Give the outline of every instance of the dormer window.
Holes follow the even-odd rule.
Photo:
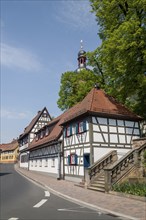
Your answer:
[[[44,136],[44,130],[42,130],[40,136],[41,140]]]
[[[45,136],[48,136],[49,134],[49,128],[47,127],[45,131]]]
[[[37,133],[36,136],[36,141],[38,141],[40,137],[40,133]]]

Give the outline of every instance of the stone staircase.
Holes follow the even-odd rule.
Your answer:
[[[91,190],[97,190],[95,191],[105,192],[105,176],[104,169],[108,167],[113,164],[113,163],[117,161],[118,157],[117,156],[117,152],[115,149],[104,156],[99,160],[94,163],[93,165],[88,168],[89,169],[89,173],[90,179],[88,183],[87,188]]]
[[[142,166],[143,154],[146,149],[146,138],[139,140],[133,144],[133,148],[119,160],[117,160],[117,153],[116,151],[112,151],[107,154],[106,155],[91,166],[88,168],[89,178],[90,176],[87,186],[88,189],[103,192],[107,192],[111,189],[114,184],[122,180],[125,176],[129,176],[131,172],[132,171],[137,168],[139,168]]]
[[[101,192],[105,192],[105,176],[103,172],[100,176],[99,175],[97,179],[93,179],[95,180],[91,183],[89,184],[91,185],[87,186],[88,189],[93,190],[100,191]]]

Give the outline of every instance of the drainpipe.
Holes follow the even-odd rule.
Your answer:
[[[61,144],[58,143],[57,146],[58,144],[58,169],[57,176],[57,180],[60,180],[61,172]]]
[[[93,129],[92,120],[92,116],[89,116],[89,136],[90,150],[90,166],[94,163],[94,159],[93,144]]]
[[[61,164],[60,156],[60,152],[58,152],[58,169],[57,176],[57,180],[60,180],[60,176]]]
[[[30,160],[30,152],[29,151],[27,152],[28,158],[28,172],[29,170],[30,162],[29,158]]]

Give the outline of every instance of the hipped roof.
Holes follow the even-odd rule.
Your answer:
[[[118,102],[112,97],[108,95],[102,90],[95,88],[94,87],[80,103],[78,103],[68,110],[56,118],[49,122],[48,121],[48,126],[54,124],[54,127],[50,134],[41,139],[37,141],[34,139],[31,144],[30,142],[29,149],[37,148],[35,147],[40,147],[45,144],[58,140],[62,133],[62,126],[69,123],[74,120],[81,117],[86,114],[91,114],[91,115],[95,114],[102,117],[120,118],[123,119],[138,121],[142,119],[141,117],[135,114],[128,109],[123,105]]]
[[[132,112],[127,108],[123,105],[115,100],[112,96],[110,96],[103,91],[103,90],[95,88],[93,88],[82,101],[78,104],[77,104],[75,109],[74,110],[70,109],[70,110],[67,115],[67,116],[62,124],[62,125],[86,113],[99,115],[100,116],[105,117],[118,118],[130,120],[134,120],[138,121],[142,119],[141,117]]]

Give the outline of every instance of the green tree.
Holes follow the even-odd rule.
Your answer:
[[[59,94],[59,98],[57,102],[58,106],[61,110],[65,110],[71,107],[82,100],[95,84],[98,80],[98,76],[92,71],[88,70],[84,69],[86,70],[82,70],[79,72],[66,72],[62,74],[61,80],[61,84]]]
[[[96,14],[96,19],[100,28],[99,31],[99,35],[102,41],[101,46],[94,51],[88,54],[89,64],[92,65],[94,70],[103,77],[101,82],[105,89],[109,94],[113,95],[121,102],[129,107],[137,113],[145,117],[146,117],[146,49],[146,0],[90,0],[92,8],[92,12]]]

